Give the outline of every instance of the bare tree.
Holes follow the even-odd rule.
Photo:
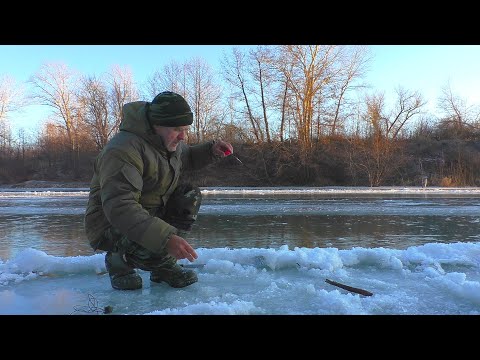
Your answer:
[[[242,111],[242,115],[246,117],[251,126],[251,131],[253,134],[256,141],[261,143],[262,137],[261,130],[258,125],[257,119],[255,119],[250,103],[247,86],[248,85],[247,72],[247,66],[246,55],[237,47],[232,47],[232,56],[230,59],[226,54],[221,63],[223,76],[227,83],[235,90],[234,95],[236,99],[241,101],[244,105],[245,111]]]
[[[423,99],[422,95],[417,91],[412,92],[404,89],[401,87],[396,88],[397,100],[395,108],[392,112],[392,115],[388,122],[386,130],[386,136],[392,139],[396,139],[398,135],[408,121],[410,121],[413,117],[422,113],[423,112],[423,108],[426,103]]]
[[[438,106],[439,110],[443,111],[445,116],[445,121],[452,123],[453,126],[459,129],[464,126],[468,119],[468,110],[466,105],[466,101],[453,93],[450,83],[447,83],[442,89],[442,93],[439,99]]]
[[[287,58],[282,56],[282,51],[281,47],[276,47],[274,50],[274,64],[276,72],[275,79],[276,86],[274,91],[276,99],[275,104],[280,114],[279,135],[280,141],[283,142],[287,133],[290,139],[291,132],[290,121],[292,117],[291,115],[292,111],[290,106],[291,102],[291,92],[289,87],[290,79],[290,75],[293,70],[293,66],[291,63],[287,63]]]
[[[74,170],[77,170],[75,152],[77,146],[75,125],[77,120],[75,117],[77,110],[78,104],[76,96],[77,92],[77,75],[63,63],[45,63],[40,68],[29,80],[34,87],[33,99],[37,100],[43,105],[49,106],[53,111],[55,118],[67,133],[71,155],[71,159]]]
[[[185,66],[188,92],[187,100],[191,106],[194,114],[194,122],[193,131],[195,135],[195,142],[203,141],[212,129],[213,121],[219,121],[222,115],[218,107],[222,91],[219,86],[215,81],[212,69],[204,59],[198,57],[190,60]]]
[[[350,168],[353,172],[357,172],[367,175],[370,186],[378,186],[381,184],[389,170],[396,163],[392,163],[393,147],[393,143],[387,138],[387,128],[388,120],[384,113],[385,102],[383,94],[375,94],[373,95],[366,95],[365,100],[365,111],[361,116],[365,124],[364,131],[365,129],[364,138],[358,137],[354,137],[350,139]]]
[[[166,90],[160,88],[161,78],[162,78],[161,73],[157,70],[155,70],[153,74],[147,77],[145,84],[143,87],[142,92],[143,97],[148,101],[150,101],[160,92]]]
[[[58,163],[65,153],[65,144],[68,143],[66,132],[64,128],[48,120],[43,126],[39,134],[37,142],[37,146],[39,154],[39,161],[38,168],[43,172],[50,172]]]
[[[2,142],[2,146],[5,146],[12,141],[9,121],[10,115],[26,106],[26,100],[23,87],[16,82],[14,78],[8,75],[0,76],[0,139]]]
[[[477,126],[480,119],[480,109],[478,106],[468,105],[466,99],[462,98],[453,92],[449,81],[442,89],[441,95],[438,100],[438,109],[443,113],[440,122],[440,127],[443,128],[444,132],[450,132],[450,135],[464,137],[468,137],[473,128]]]
[[[27,105],[26,99],[24,95],[24,90],[22,86],[16,82],[14,78],[8,75],[3,75],[5,76],[0,77],[0,121],[7,119],[10,113],[18,110],[22,108]]]
[[[367,69],[367,65],[370,60],[368,49],[364,46],[352,46],[339,58],[339,70],[337,76],[338,79],[333,84],[332,88],[333,92],[334,108],[332,120],[330,122],[330,135],[335,135],[338,131],[338,129],[347,119],[355,114],[354,107],[353,108],[349,106],[345,107],[347,100],[347,94],[349,90],[363,88],[364,84],[354,85],[355,81],[363,77]],[[341,110],[345,109],[350,112],[345,113]]]
[[[281,68],[289,82],[289,91],[292,95],[291,99],[293,100],[289,105],[295,120],[299,142],[305,150],[305,155],[311,147],[313,132],[313,122],[320,108],[324,95],[325,86],[329,83],[332,77],[334,70],[333,64],[338,60],[340,50],[337,46],[329,45],[325,46],[317,45],[285,45],[281,47],[280,63],[283,64]]]
[[[108,92],[104,83],[99,79],[94,76],[82,78],[82,88],[80,92],[79,100],[82,105],[83,110],[83,119],[88,128],[88,132],[95,141],[98,150],[101,150],[107,143],[114,128],[109,121]]]
[[[250,72],[252,78],[257,85],[258,90],[253,90],[255,95],[259,98],[261,113],[261,117],[263,120],[264,131],[261,131],[261,134],[265,133],[267,142],[270,143],[272,138],[270,130],[269,112],[270,104],[271,102],[274,107],[273,100],[269,102],[269,97],[273,95],[270,91],[274,83],[276,74],[274,52],[273,48],[266,46],[258,46],[257,48],[250,50],[250,57],[252,64]],[[258,123],[258,128],[263,128]]]
[[[425,105],[419,93],[406,91],[399,87],[397,90],[397,99],[395,107],[388,116],[385,107],[385,99],[383,93],[379,93],[365,96],[365,112],[361,115],[365,125],[364,139],[357,137],[352,138],[351,143],[350,168],[358,171],[367,175],[370,186],[379,186],[389,176],[405,162],[406,158],[403,155],[404,146],[398,135],[407,122],[411,120],[414,116],[420,114],[423,106]]]
[[[225,123],[220,125],[217,130],[217,137],[221,137],[230,142],[237,143],[244,143],[249,141],[249,136],[250,130],[248,126],[245,122],[236,122],[235,100],[233,96],[229,96],[227,99],[227,103],[225,107],[224,115],[221,117],[225,119]]]
[[[122,67],[118,65],[111,66],[111,68],[107,76],[106,81],[109,86],[108,106],[109,107],[111,131],[109,131],[108,136],[110,138],[112,134],[117,133],[123,117],[123,108],[124,104],[138,99],[138,95],[131,70],[126,67]]]
[[[1,155],[4,155],[11,150],[13,144],[13,140],[12,135],[10,124],[7,121],[3,120],[1,121],[0,122],[0,151]]]
[[[157,70],[150,76],[147,78],[146,85],[145,96],[147,96],[149,101],[153,100],[154,97],[161,92],[166,91],[171,91],[180,94],[185,98],[188,95],[186,82],[186,72],[185,65],[176,61],[172,61],[163,67],[161,71]]]
[[[281,99],[280,104],[281,102],[281,111],[280,128],[280,132],[279,130],[280,136],[280,141],[282,142],[284,141],[285,125],[286,118],[287,102],[287,97],[289,88],[288,85],[288,79],[284,77],[283,80],[283,90]]]

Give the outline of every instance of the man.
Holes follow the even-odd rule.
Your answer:
[[[173,92],[161,92],[150,102],[139,101],[125,104],[120,129],[99,154],[95,162],[88,203],[85,215],[85,228],[88,240],[93,249],[106,251],[105,262],[113,289],[133,290],[142,288],[142,278],[135,272],[136,267],[150,272],[150,280],[157,283],[164,282],[177,289],[198,281],[195,271],[185,269],[177,264],[178,259],[188,259],[191,263],[198,257],[194,249],[184,238],[195,220],[201,203],[200,188],[187,185],[179,186],[180,171],[200,169],[233,152],[232,145],[221,140],[190,146],[183,141],[193,120],[191,109],[183,97]]]

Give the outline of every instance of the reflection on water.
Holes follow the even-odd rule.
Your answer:
[[[235,248],[250,247],[275,248],[286,244],[292,249],[296,247],[335,247],[341,249],[348,249],[354,247],[381,247],[402,249],[415,245],[419,245],[432,242],[449,242],[478,241],[480,237],[478,222],[466,216],[441,218],[433,216],[385,216],[365,215],[361,216],[331,215],[321,215],[251,216],[237,216],[203,215],[196,223],[191,236],[196,247],[228,247]]]
[[[4,216],[0,215],[0,258],[7,259],[15,255],[18,249],[24,249],[30,247],[44,251],[48,254],[62,256],[75,256],[79,255],[92,254],[91,249],[87,243],[83,228],[83,219],[81,215],[51,215],[47,213],[42,215],[10,215]]]
[[[287,244],[291,250],[295,247],[335,247],[341,249],[356,247],[381,247],[403,249],[411,246],[434,242],[475,242],[480,240],[480,222],[478,218],[480,207],[480,195],[464,196],[384,196],[304,195],[217,195],[205,195],[198,219],[188,239],[194,247],[215,248],[219,247],[240,248],[276,248]],[[87,195],[71,197],[48,197],[0,198],[0,259],[5,260],[11,258],[20,250],[29,247],[44,251],[50,255],[63,256],[92,255],[92,251],[87,242],[83,227],[83,214],[87,200]]]

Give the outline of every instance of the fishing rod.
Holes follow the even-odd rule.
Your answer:
[[[236,156],[229,150],[227,149],[224,153],[226,157],[230,156],[232,157],[247,170],[247,172],[248,176],[258,181],[262,181],[267,180],[271,185],[271,183],[270,179],[266,178],[266,179],[261,178],[255,175],[253,176],[251,175],[256,173],[256,171],[255,171],[244,163]]]
[[[233,155],[231,151],[227,149],[228,150],[224,151],[225,156],[231,156],[239,162],[240,164],[245,165],[237,156]]]

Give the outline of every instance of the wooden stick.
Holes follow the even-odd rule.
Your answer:
[[[327,279],[325,281],[329,284],[339,287],[348,291],[360,294],[366,296],[371,296],[374,294],[370,292],[362,289],[353,287],[346,285]]]

